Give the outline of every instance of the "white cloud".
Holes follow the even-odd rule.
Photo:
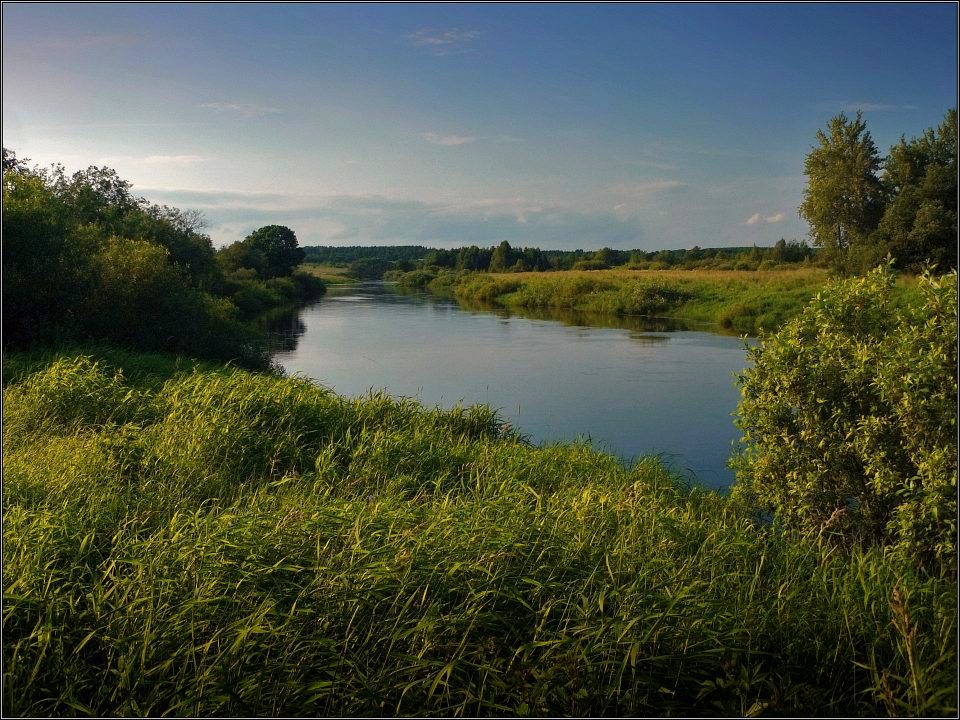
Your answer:
[[[784,220],[785,216],[785,212],[780,212],[770,216],[764,218],[766,223],[771,224],[780,222]]]
[[[421,29],[405,36],[408,41],[414,46],[426,49],[438,56],[460,53],[469,51],[468,45],[481,35],[478,31],[470,30],[462,30],[458,28],[448,29]]]
[[[226,112],[239,114],[243,117],[253,117],[268,114],[277,114],[283,112],[279,108],[255,104],[245,103],[210,102],[201,104],[200,107],[215,110],[219,112]]]
[[[448,146],[455,146],[477,142],[484,142],[500,144],[509,144],[526,142],[521,138],[509,135],[493,135],[479,136],[451,134],[447,135],[433,132],[425,132],[420,135],[429,142],[433,144]]]
[[[464,136],[452,134],[450,135],[443,135],[433,132],[422,133],[422,137],[432,144],[447,146],[457,146],[476,142],[478,138],[473,136]]]
[[[755,225],[759,223],[761,219],[760,213],[755,213],[746,220],[744,224],[750,226]]]

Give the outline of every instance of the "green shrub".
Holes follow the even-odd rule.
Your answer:
[[[796,318],[749,353],[755,365],[740,377],[742,398],[737,425],[744,432],[742,453],[734,459],[738,480],[734,493],[762,510],[772,511],[783,526],[811,533],[881,544],[897,557],[913,561],[932,571],[956,575],[957,392],[957,293],[955,272],[940,279],[921,278],[922,301],[903,309],[897,308],[890,295],[894,280],[889,268],[881,267],[862,278],[834,281]]]
[[[430,282],[436,278],[437,273],[430,270],[415,270],[403,274],[398,279],[398,283],[401,287],[412,288],[425,288]]]
[[[600,260],[591,259],[587,260],[582,260],[578,261],[573,265],[572,269],[576,271],[588,271],[609,269],[610,265]]]

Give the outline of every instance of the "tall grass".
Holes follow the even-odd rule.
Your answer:
[[[826,282],[827,274],[823,269],[810,269],[754,272],[740,271],[641,271],[619,270],[587,272],[569,271],[565,272],[509,274],[468,274],[458,278],[453,286],[454,295],[464,300],[492,302],[515,308],[569,308],[586,312],[625,315],[667,316],[693,321],[715,323],[733,332],[755,335],[760,331],[774,329],[799,312]]]
[[[100,357],[16,358],[4,392],[3,712],[10,715],[553,715],[956,714],[956,588],[952,583],[915,574],[873,551],[796,540],[755,521],[724,497],[683,486],[651,458],[629,467],[582,444],[531,447],[483,407],[437,410],[379,395],[347,400],[306,381],[101,352]]]

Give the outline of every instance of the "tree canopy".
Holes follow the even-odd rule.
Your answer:
[[[810,224],[810,235],[814,244],[824,249],[824,258],[840,271],[862,272],[878,265],[889,254],[897,268],[918,272],[930,264],[944,271],[957,267],[957,136],[956,109],[950,109],[941,124],[908,141],[903,136],[884,159],[880,157],[860,112],[851,121],[843,113],[831,119],[826,129],[817,132],[818,145],[805,157],[805,172],[808,182],[799,212]]]
[[[297,265],[303,262],[306,253],[299,246],[295,233],[289,227],[278,225],[268,225],[255,230],[243,240],[230,245],[219,253],[220,262],[227,270],[234,271],[244,268],[253,269],[259,278],[266,279],[289,276]]]
[[[817,144],[806,157],[804,169],[808,182],[799,212],[810,224],[810,233],[813,244],[826,249],[828,255],[840,259],[844,258],[850,245],[864,244],[879,222],[884,206],[884,189],[878,174],[883,162],[859,110],[852,121],[843,113],[831,119],[826,130],[817,130]]]

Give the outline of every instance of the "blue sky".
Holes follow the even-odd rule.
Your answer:
[[[3,4],[3,145],[39,164],[62,163],[70,170],[108,164],[150,200],[204,211],[215,245],[225,245],[268,223],[288,224],[303,244],[421,244],[442,247],[501,242],[550,248],[667,248],[773,244],[778,238],[805,238],[808,226],[796,216],[804,185],[803,158],[831,116],[860,109],[882,154],[898,139],[937,125],[957,100],[957,7],[954,3],[769,5],[699,4],[580,5],[40,4],[15,2]]]

